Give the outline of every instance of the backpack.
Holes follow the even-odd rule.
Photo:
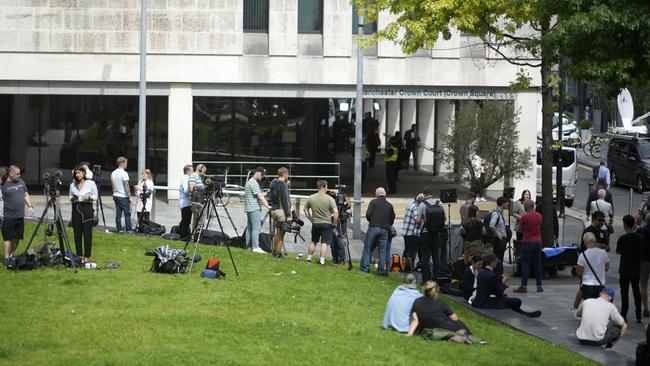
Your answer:
[[[164,226],[149,220],[143,219],[139,222],[138,229],[139,232],[144,234],[158,236],[165,234],[166,230]]]
[[[171,274],[178,273],[184,273],[186,268],[190,261],[190,258],[185,250],[171,248],[167,245],[158,246],[155,251],[146,253],[146,255],[154,256],[151,270],[154,272]]]
[[[440,232],[444,231],[445,225],[445,214],[444,209],[440,203],[440,201],[438,201],[434,204],[424,201],[426,207],[425,214],[425,220],[424,227],[431,233],[436,232]]]
[[[490,228],[490,224],[492,216],[496,211],[497,210],[492,210],[489,215],[486,215],[483,219],[483,225],[486,231],[488,237],[489,236],[493,236],[493,234]],[[501,219],[501,215],[497,213],[498,214],[495,226],[499,223]]]

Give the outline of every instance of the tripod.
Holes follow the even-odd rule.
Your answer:
[[[38,222],[25,249],[24,253],[27,253],[40,227],[44,221],[49,209],[52,208],[54,212],[54,224],[56,227],[59,244],[63,257],[64,261],[66,248],[70,256],[70,262],[76,274],[77,270],[76,262],[73,258],[73,253],[70,244],[57,200],[56,190],[54,190],[50,192],[48,202],[45,209]]]
[[[93,181],[95,181],[97,187],[98,195],[98,201],[97,205],[95,209],[95,214],[94,219],[93,226],[97,226],[99,222],[99,212],[101,209],[101,214],[103,222],[104,229],[106,229],[106,224],[104,212],[102,199],[101,196],[101,186],[102,180],[101,173],[99,173]],[[95,178],[95,176],[92,177]]]
[[[196,226],[194,228],[190,236],[187,240],[184,249],[185,250],[194,237],[194,250],[189,272],[191,275],[194,262],[194,258],[196,258],[199,244],[203,230],[208,228],[212,217],[212,212],[215,212],[218,224],[221,232],[224,232],[223,226],[220,218],[217,212],[217,206],[214,200],[215,194],[207,194],[207,199],[204,204],[198,217]],[[221,204],[237,236],[239,236],[236,227],[228,210],[223,204],[223,201],[221,197],[217,195],[217,198]],[[228,241],[225,241],[225,245],[235,272],[236,276],[238,276],[238,272],[232,255]],[[208,220],[204,220],[206,216]]]
[[[348,270],[352,270],[352,263],[349,245],[349,239],[347,235],[347,216],[344,218],[340,218],[339,222],[336,229],[338,232],[334,240],[341,240],[345,244],[345,248],[343,249],[347,251],[348,265]]]
[[[505,251],[509,252],[508,253],[508,259],[509,259],[507,263],[508,264],[512,265],[513,263],[512,252],[513,248],[511,244],[512,240],[512,236],[508,241],[507,239]],[[508,218],[508,228],[512,227],[511,226],[512,208],[512,198],[508,197],[508,213],[509,211]]]
[[[270,216],[271,216],[270,210],[269,209],[262,220],[261,225],[262,227],[268,218],[269,220],[269,233],[274,237],[275,233],[275,229],[273,225],[273,221]],[[304,242],[304,239],[299,232],[298,232],[294,234],[294,244],[298,243],[297,242],[297,238],[300,237]],[[284,241],[282,241],[282,247],[283,255],[286,256],[288,255],[284,243]]]

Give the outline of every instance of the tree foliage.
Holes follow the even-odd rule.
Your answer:
[[[458,167],[451,174],[456,181],[466,180],[470,185],[470,191],[480,193],[492,184],[505,176],[510,176],[516,178],[523,177],[531,166],[532,155],[529,149],[520,150],[518,146],[519,134],[517,127],[519,121],[517,113],[512,102],[492,101],[484,101],[480,103],[473,101],[463,102],[450,127],[450,132],[445,141],[445,147],[442,153],[442,162]],[[484,159],[485,163],[482,167],[482,173],[478,177],[475,171],[477,157]]]

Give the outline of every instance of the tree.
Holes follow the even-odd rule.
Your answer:
[[[551,210],[553,206],[552,177],[552,126],[553,110],[551,74],[553,66],[557,64],[558,56],[557,39],[568,36],[556,34],[558,14],[570,13],[570,6],[577,1],[532,0],[350,0],[370,22],[376,21],[379,13],[385,10],[397,15],[398,18],[376,33],[370,40],[374,42],[384,39],[397,42],[406,53],[412,53],[423,47],[432,48],[440,36],[448,40],[455,29],[481,38],[488,48],[500,55],[507,61],[516,65],[540,68],[541,78],[542,110],[542,185],[543,219],[542,238],[543,242],[553,242],[553,215]]]
[[[506,176],[517,178],[522,177],[531,166],[532,155],[529,149],[519,150],[518,145],[519,133],[517,127],[519,113],[515,113],[513,102],[491,101],[476,102],[468,101],[462,103],[450,127],[450,132],[445,141],[445,148],[442,152],[442,161],[446,164],[455,164],[458,168],[451,173],[453,178],[457,181],[469,179],[471,191],[478,194],[495,182]],[[487,162],[482,166],[483,171],[479,178],[475,172],[477,156]]]

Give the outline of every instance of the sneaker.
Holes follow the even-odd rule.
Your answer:
[[[528,288],[524,287],[521,286],[513,290],[514,293],[527,293],[527,289]]]
[[[258,247],[259,248],[255,248],[251,251],[255,253],[266,254],[266,252],[262,249]]]
[[[537,292],[540,293],[540,292],[544,292],[544,289],[540,286],[537,287]]]
[[[310,258],[309,257],[306,261],[307,264],[312,264],[312,259]]]

